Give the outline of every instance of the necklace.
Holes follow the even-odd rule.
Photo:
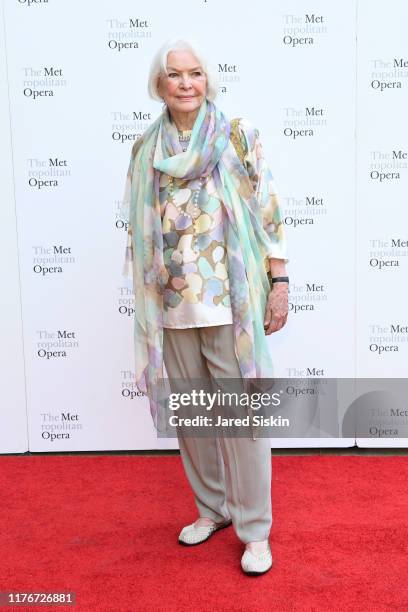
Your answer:
[[[192,222],[193,229],[192,248],[196,253],[199,250],[197,240],[197,229],[196,220],[200,214],[198,204],[198,199],[202,188],[206,178],[202,176],[199,179],[198,189],[194,190],[193,195],[193,211],[191,215],[186,209],[179,212],[185,217],[190,217]],[[187,149],[191,136],[192,130],[178,130],[179,141],[183,148],[184,153]],[[174,204],[174,177],[169,174],[168,201]],[[182,253],[175,249],[172,255],[172,259],[180,263],[182,262]]]
[[[183,148],[184,153],[187,149],[189,141],[190,141],[192,130],[178,130],[178,135],[179,141]]]
[[[185,217],[190,217],[193,225],[193,230],[192,247],[194,251],[198,251],[197,234],[197,230],[196,219],[200,216],[200,211],[198,205],[198,199],[202,188],[206,180],[206,177],[202,176],[199,179],[199,184],[198,189],[194,190],[193,195],[193,210],[192,214],[191,214],[185,210],[180,210],[180,214],[181,214]],[[170,175],[169,176],[168,201],[174,204],[174,177]]]

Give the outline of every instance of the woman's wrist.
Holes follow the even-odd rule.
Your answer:
[[[272,277],[280,277],[287,276],[286,266],[286,262],[284,259],[276,258],[269,258],[269,270]]]
[[[271,291],[277,287],[286,288],[285,290],[288,290],[289,284],[289,280],[288,276],[281,275],[277,275],[273,276],[270,270],[267,274],[270,287],[270,291]]]

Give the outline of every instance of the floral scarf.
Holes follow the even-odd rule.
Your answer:
[[[226,117],[211,101],[204,99],[194,124],[188,148],[184,153],[178,138],[178,130],[170,115],[167,107],[146,131],[133,148],[127,179],[127,191],[129,200],[129,222],[132,228],[133,268],[133,285],[135,300],[134,338],[136,383],[138,390],[147,395],[154,424],[158,429],[158,404],[161,400],[160,387],[165,377],[163,370],[163,293],[168,277],[163,258],[163,240],[159,196],[160,172],[177,178],[192,179],[212,174],[218,193],[226,212],[225,246],[227,250],[230,297],[233,319],[236,354],[243,379],[272,378],[273,369],[263,325],[266,302],[270,289],[265,262],[270,239],[263,227],[260,207],[248,174],[241,162],[230,139],[230,124]]]

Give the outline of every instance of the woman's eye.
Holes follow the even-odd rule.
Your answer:
[[[201,76],[202,74],[202,72],[200,71],[195,71],[193,74],[196,76]]]
[[[174,77],[178,75],[175,73],[169,73],[168,76],[170,77]]]

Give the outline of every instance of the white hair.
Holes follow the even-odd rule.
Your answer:
[[[164,43],[153,58],[149,72],[148,85],[148,93],[151,98],[158,101],[163,101],[157,90],[158,84],[158,80],[161,75],[167,74],[167,56],[171,51],[182,50],[188,50],[198,59],[201,66],[207,77],[207,91],[206,96],[208,100],[213,101],[217,95],[219,83],[218,75],[214,68],[209,64],[196,41],[192,39],[176,38],[171,38]]]

